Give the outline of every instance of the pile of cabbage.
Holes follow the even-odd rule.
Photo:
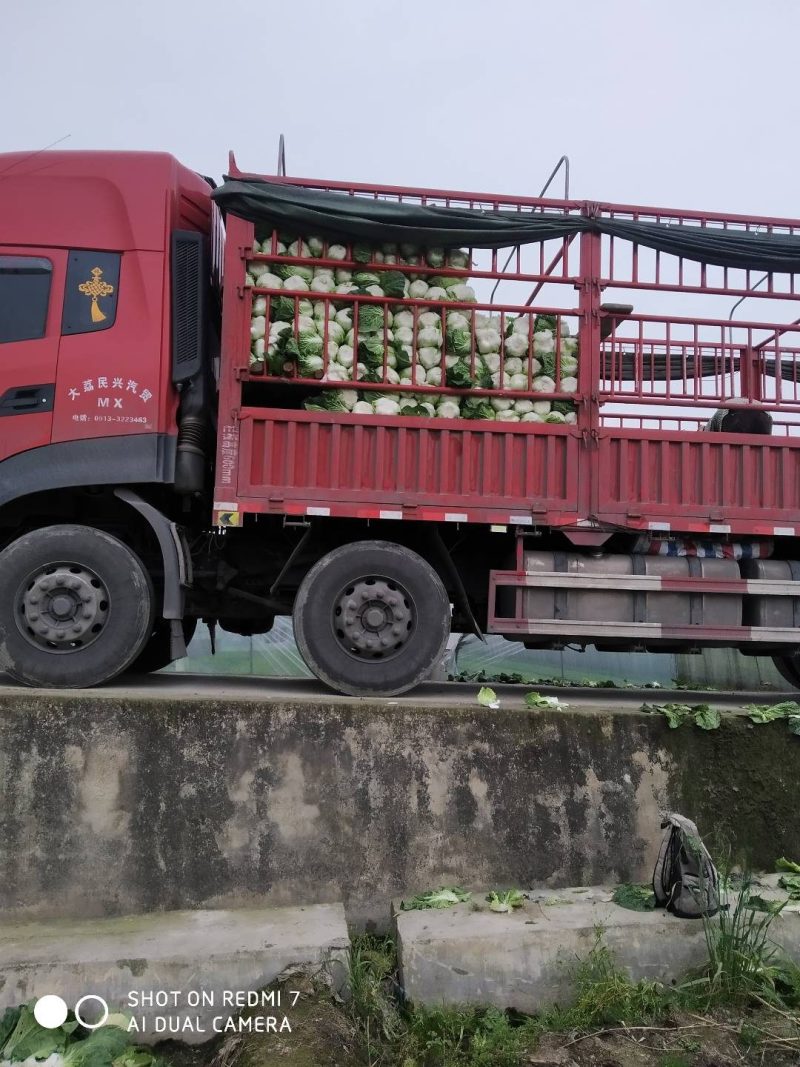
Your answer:
[[[255,242],[254,251],[295,257],[309,262],[278,264],[251,260],[247,266],[247,284],[270,294],[253,293],[251,329],[251,370],[343,383],[342,390],[328,390],[304,405],[310,410],[349,411],[353,413],[556,423],[575,422],[574,404],[563,400],[391,392],[391,386],[404,385],[499,389],[509,392],[571,393],[577,390],[578,344],[565,319],[543,314],[493,315],[460,306],[447,310],[447,302],[462,305],[476,302],[476,295],[464,276],[443,273],[449,268],[467,271],[471,261],[463,250],[419,249],[409,245],[353,246],[354,269],[314,266],[313,259],[348,260],[348,249],[339,243],[326,246],[320,237],[274,244],[271,235],[262,244]],[[430,301],[431,305],[385,305],[352,300],[353,296]],[[353,389],[359,381],[386,385],[387,391]],[[396,264],[424,269],[407,273],[390,268]],[[371,264],[382,264],[382,270],[370,270]],[[560,383],[555,382],[560,358]]]
[[[439,394],[386,393],[379,391],[360,392],[352,389],[328,390],[304,403],[304,407],[310,411],[327,411],[369,415],[480,419],[515,422],[576,423],[576,416],[573,405],[566,401],[536,401],[495,397],[462,397]]]
[[[38,1022],[35,1015],[36,1000],[31,1000],[28,1004],[17,1007],[10,1007],[0,1014],[0,1067],[163,1067],[164,1061],[155,1055],[152,1050],[132,1044],[129,1036],[130,1016],[124,1013],[108,1014],[105,1024],[88,1033],[78,1025],[73,1012],[69,1012],[66,1020],[57,1027],[45,1027]]]

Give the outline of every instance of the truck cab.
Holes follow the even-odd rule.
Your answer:
[[[202,494],[207,469],[197,422],[208,425],[209,413],[188,399],[208,373],[207,320],[209,238],[212,212],[209,183],[166,153],[61,152],[0,155],[0,545],[57,538],[59,529],[94,529],[121,567],[140,567],[146,604],[135,614],[140,623],[125,637],[130,646],[102,660],[102,640],[124,609],[108,605],[108,589],[94,569],[66,559],[54,577],[32,566],[28,594],[12,596],[17,618],[31,623],[14,629],[12,644],[21,638],[20,654],[51,665],[30,678],[45,684],[70,684],[71,668],[94,645],[98,668],[74,674],[73,683],[92,684],[130,665],[157,632],[164,643],[164,609],[180,620],[182,595],[166,571],[159,543],[174,537],[170,525],[182,508],[174,485],[189,473],[189,494]],[[190,447],[181,460],[181,420],[188,405]],[[17,659],[7,650],[5,666],[13,671]],[[68,591],[50,595],[48,586]]]
[[[58,152],[42,156],[0,155],[0,410],[5,420],[0,446],[4,486],[0,502],[73,484],[85,485],[89,473],[94,484],[120,484],[120,463],[131,474],[130,481],[171,483],[177,435],[178,392],[173,381],[173,298],[170,267],[175,233],[208,234],[211,209],[209,184],[168,155],[159,153]],[[180,329],[197,331],[197,323],[182,323]]]

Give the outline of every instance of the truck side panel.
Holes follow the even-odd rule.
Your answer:
[[[433,518],[431,511],[440,511],[439,518],[459,516],[461,521],[530,523],[544,521],[557,525],[575,520],[579,440],[566,426],[536,427],[506,424],[474,423],[468,428],[451,428],[445,420],[383,418],[270,409],[243,409],[237,496],[247,502],[248,510],[302,513],[325,507],[374,518],[393,510],[408,518]]]
[[[765,535],[793,535],[800,518],[800,437],[758,438],[757,443],[743,445],[739,435],[628,430],[601,431],[599,443],[599,467],[605,474],[598,520],[632,527],[656,525],[663,529]]]

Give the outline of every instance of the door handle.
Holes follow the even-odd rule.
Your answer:
[[[30,413],[51,411],[53,407],[55,390],[55,383],[37,385],[29,385],[9,388],[0,398],[0,417]]]

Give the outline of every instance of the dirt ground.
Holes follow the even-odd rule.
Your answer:
[[[743,1020],[726,1016],[703,1024],[696,1016],[676,1019],[670,1028],[642,1028],[620,1029],[587,1036],[545,1035],[535,1052],[522,1061],[527,1067],[742,1067],[759,1064],[763,1067],[798,1067],[800,1063],[800,1034],[794,1024],[769,1012]],[[765,1044],[770,1035],[776,1039],[775,1043]]]
[[[363,1067],[368,1062],[361,1053],[363,1044],[355,1026],[340,1005],[330,996],[315,988],[312,981],[295,976],[291,984],[293,989],[300,989],[302,996],[287,1012],[292,1031],[280,1034],[252,1034],[234,1035],[194,1048],[171,1043],[158,1048],[168,1067]]]
[[[743,1019],[728,1015],[705,1021],[695,1016],[676,1017],[670,1026],[618,1028],[587,1035],[546,1034],[535,1051],[522,1055],[519,1067],[757,1067],[800,1067],[800,1029],[788,1018],[766,1010]],[[469,1067],[472,1059],[405,1058],[402,1053],[394,1053],[374,1035],[368,1052],[364,1035],[360,1034],[342,1006],[310,985],[291,1013],[292,1033],[235,1036],[194,1049],[172,1044],[160,1048],[168,1067],[375,1067]]]

